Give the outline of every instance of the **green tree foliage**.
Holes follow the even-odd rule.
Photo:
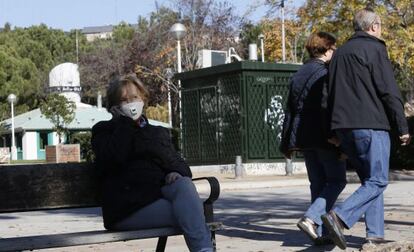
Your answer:
[[[0,121],[10,117],[10,109],[6,99],[10,93],[16,94],[18,98],[18,102],[16,105],[16,114],[22,113],[39,106],[39,102],[43,94],[45,86],[48,82],[48,73],[55,65],[69,61],[74,61],[75,55],[75,42],[74,37],[59,30],[51,29],[44,25],[34,26],[27,28],[11,28],[11,24],[6,23],[2,32],[0,32]]]
[[[149,118],[160,121],[169,123],[168,122],[169,118],[168,104],[165,104],[161,105],[157,104],[156,106],[150,106],[146,108],[146,112],[145,115]]]
[[[57,94],[51,94],[46,97],[46,99],[41,102],[40,107],[41,113],[54,125],[54,129],[57,133],[59,137],[59,144],[62,135],[67,131],[66,126],[73,121],[75,116],[75,112],[76,106],[74,102],[70,101],[65,97],[61,95]]]
[[[259,24],[255,24],[250,21],[247,21],[242,24],[241,32],[240,33],[240,37],[242,45],[240,52],[240,56],[243,58],[247,58],[248,54],[248,48],[249,44],[253,43],[257,43],[259,50],[260,48],[260,40],[258,39],[258,35],[263,34],[263,26],[261,21]]]
[[[354,32],[352,23],[354,15],[357,11],[367,7],[373,8],[381,17],[382,21],[382,35],[387,44],[388,52],[393,65],[398,82],[401,88],[408,90],[414,88],[414,2],[410,0],[351,0],[347,1],[327,0],[306,0],[302,6],[295,10],[292,6],[291,1],[285,1],[286,23],[286,55],[287,61],[294,61],[295,55],[300,62],[307,58],[304,54],[304,43],[311,32],[322,31],[330,32],[336,35],[338,40],[338,46],[342,45]],[[252,31],[261,27],[265,36],[266,44],[266,55],[269,60],[274,60],[279,61],[281,56],[281,26],[280,15],[269,15],[269,18],[262,20],[257,26],[245,25],[242,34],[251,34]],[[273,0],[264,0],[260,3],[268,8],[268,13],[279,13],[281,1]]]
[[[285,20],[285,48],[286,62],[302,62],[304,57],[304,53],[303,46],[304,48],[305,35],[302,31],[300,24],[296,21],[292,20]],[[281,62],[283,57],[282,56],[282,37],[281,33],[282,27],[282,21],[279,19],[269,20],[271,19],[266,19],[261,21],[261,25],[263,26],[263,33],[265,37],[265,52],[271,62],[272,61]]]
[[[135,30],[133,26],[124,22],[121,22],[120,24],[114,27],[113,34],[113,39],[115,42],[116,43],[127,43],[133,38]]]
[[[165,104],[167,99],[167,91],[164,80],[158,76],[164,76],[164,68],[176,68],[176,42],[169,34],[170,27],[177,22],[183,22],[189,30],[182,44],[184,70],[191,70],[195,68],[199,49],[226,50],[230,47],[238,47],[234,39],[238,32],[239,17],[234,13],[235,9],[227,0],[170,0],[171,7],[162,6],[151,12],[148,17],[139,16],[136,27],[123,22],[115,26],[113,32],[113,39],[87,42],[84,36],[74,30],[67,33],[50,28],[45,25],[34,26],[27,28],[12,28],[11,24],[6,23],[0,35],[0,99],[0,121],[9,117],[9,107],[5,101],[8,94],[12,92],[19,96],[19,101],[16,105],[16,112],[20,113],[38,107],[46,85],[48,81],[48,73],[56,65],[67,61],[76,62],[76,36],[79,41],[79,63],[82,88],[82,101],[94,105],[98,91],[105,95],[106,86],[110,77],[114,72],[120,74],[136,72],[147,86],[151,93],[149,105],[155,107],[159,104]],[[142,73],[140,65],[152,70],[154,74]],[[177,97],[173,96],[174,108],[177,109]]]
[[[307,0],[304,6],[299,9],[300,20],[304,27],[312,32],[321,30],[331,32],[337,35],[339,45],[346,41],[352,35],[353,31],[352,21],[355,13],[359,10],[368,6],[374,9],[381,17],[382,21],[383,37],[386,42],[389,55],[394,67],[400,86],[405,89],[414,88],[414,2],[410,0],[352,0],[348,1],[322,0]]]
[[[72,144],[78,144],[80,145],[80,149],[81,159],[85,160],[87,162],[91,163],[93,162],[95,158],[94,153],[92,149],[91,141],[92,133],[90,132],[79,132],[75,133],[70,136],[70,141],[68,141]]]

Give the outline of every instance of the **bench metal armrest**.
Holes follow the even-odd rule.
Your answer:
[[[198,178],[194,178],[193,181],[202,180],[206,180],[209,182],[210,188],[210,194],[208,198],[204,201],[204,212],[206,220],[207,223],[214,222],[214,219],[213,204],[218,198],[220,194],[220,185],[218,180],[214,177],[200,177]]]

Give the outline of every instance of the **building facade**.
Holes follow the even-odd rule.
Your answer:
[[[54,145],[67,142],[71,135],[78,132],[88,132],[99,121],[112,119],[112,115],[101,106],[102,102],[98,102],[98,106],[94,106],[79,102],[81,101],[80,94],[81,88],[79,74],[77,65],[72,63],[64,63],[53,68],[49,75],[49,92],[55,92],[64,96],[70,101],[74,102],[76,106],[74,119],[67,127],[69,135],[65,136],[59,141],[58,135],[53,129],[53,125],[41,112],[39,108],[27,112],[14,117],[15,143],[17,150],[17,160],[41,160],[45,159],[45,147],[48,145]],[[7,130],[0,136],[0,147],[11,147],[11,118],[1,122]],[[170,127],[167,123],[151,120],[149,120],[149,124]]]
[[[85,35],[88,42],[91,42],[97,39],[111,39],[112,37],[113,31],[113,27],[112,25],[108,25],[106,26],[100,26],[88,27],[84,27],[81,32],[81,33]]]

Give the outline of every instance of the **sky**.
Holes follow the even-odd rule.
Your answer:
[[[136,23],[138,15],[147,16],[150,12],[155,10],[155,0],[0,0],[0,27],[3,27],[6,22],[12,23],[12,27],[16,26],[21,27],[26,27],[43,23],[50,27],[61,29],[68,31],[72,29],[80,29],[90,26],[100,26],[104,25],[117,24],[122,21],[129,23]],[[258,0],[229,0],[236,8],[238,14],[243,15]],[[249,15],[249,19],[256,22],[267,13],[265,8],[258,8],[256,11]],[[302,4],[305,0],[286,0],[287,4],[298,5]],[[170,0],[156,0],[160,5],[171,6]]]

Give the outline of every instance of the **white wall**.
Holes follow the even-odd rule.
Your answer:
[[[59,143],[59,139],[58,136],[56,132],[53,132],[53,136],[52,139],[53,143],[51,144],[48,145],[58,145]],[[65,134],[62,134],[61,139],[61,141],[60,142],[63,143],[65,139]]]
[[[23,159],[26,160],[36,160],[37,158],[37,151],[38,145],[37,132],[25,132],[22,139],[22,143]]]
[[[85,34],[86,36],[87,41],[90,42],[91,42],[99,38],[100,39],[107,39],[112,37],[112,32],[103,32],[101,33],[95,33],[89,34]]]
[[[52,139],[52,144],[48,144],[51,145],[55,145],[59,144],[58,136],[56,132],[51,133],[53,134]]]

